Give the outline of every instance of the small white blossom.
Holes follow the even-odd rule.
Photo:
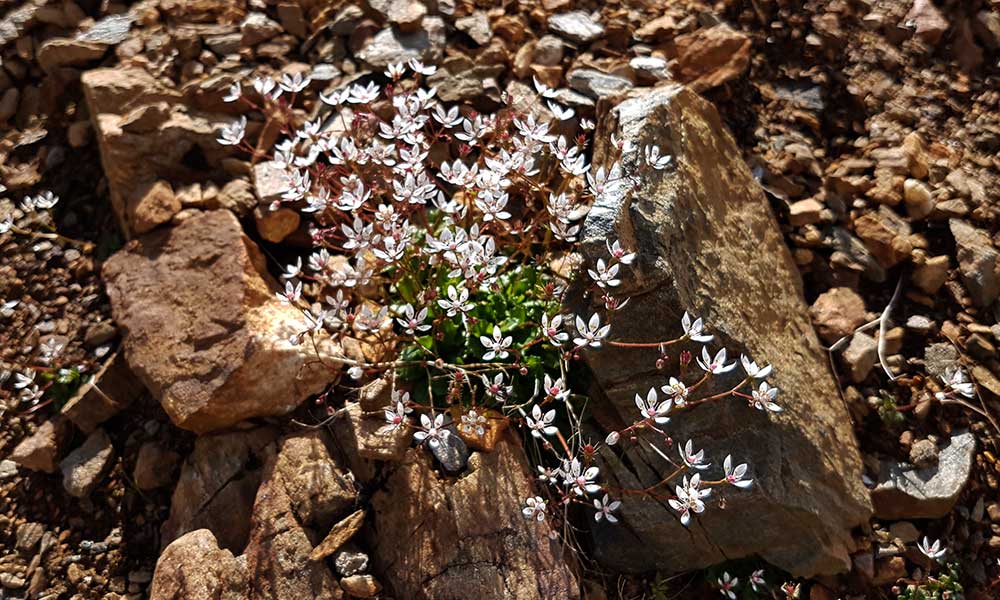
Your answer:
[[[240,119],[222,128],[219,133],[218,142],[223,145],[239,145],[243,139],[247,122],[246,117],[241,117]]]
[[[934,540],[932,544],[925,535],[918,545],[920,552],[932,560],[936,561],[943,557],[947,552],[947,548],[942,546],[940,540]]]
[[[505,401],[510,395],[513,390],[513,386],[506,383],[504,373],[498,371],[491,381],[486,375],[482,375],[481,379],[484,385],[484,390],[488,396],[495,398],[501,401]]]
[[[685,337],[699,343],[707,343],[713,340],[715,336],[703,334],[704,323],[700,317],[692,320],[689,314],[685,312],[682,317],[681,322]]]
[[[634,399],[635,404],[644,420],[651,420],[658,424],[666,424],[670,419],[666,416],[672,405],[672,401],[670,399],[660,402],[655,388],[650,388],[644,398],[637,393]]]
[[[772,365],[767,365],[761,368],[754,362],[749,359],[746,355],[741,355],[741,363],[744,370],[749,378],[760,379],[766,378],[772,371]]]
[[[672,161],[672,156],[668,155],[660,156],[660,150],[656,145],[645,146],[644,154],[646,163],[655,170],[661,170],[669,166]]]
[[[569,339],[569,334],[560,330],[563,318],[562,315],[556,315],[550,319],[547,314],[542,314],[542,333],[552,345],[559,347]]]
[[[975,394],[974,386],[968,379],[967,375],[961,367],[947,367],[941,379],[946,388],[968,398],[973,398]],[[941,398],[939,393],[939,400]]]
[[[469,435],[475,435],[481,438],[485,433],[485,427],[487,420],[485,416],[473,408],[461,416],[459,429]]]
[[[631,265],[634,261],[637,254],[628,252],[621,246],[620,241],[616,240],[612,243],[609,238],[606,242],[607,248],[612,258],[621,263],[627,265]]]
[[[672,508],[680,513],[680,518],[682,525],[687,526],[691,518],[691,513],[699,514],[705,511],[705,505],[703,499],[712,493],[710,488],[700,489],[700,474],[696,473],[689,480],[686,475],[683,479],[681,484],[675,487],[676,499],[669,499],[668,502]]]
[[[240,83],[236,82],[229,87],[226,95],[223,97],[223,101],[228,103],[238,101],[242,96],[242,88]]]
[[[758,410],[766,410],[774,412],[780,412],[784,409],[778,405],[774,401],[778,393],[778,388],[769,386],[768,382],[760,382],[758,389],[752,390],[751,397],[752,395],[751,405]]]
[[[489,361],[495,358],[506,359],[509,355],[508,349],[513,342],[513,338],[509,336],[504,337],[499,327],[494,325],[492,332],[492,338],[485,336],[480,336],[480,342],[488,351],[483,355],[483,360]]]
[[[396,321],[403,329],[406,334],[415,336],[418,332],[422,333],[431,330],[431,325],[425,323],[428,313],[428,307],[423,307],[417,312],[411,304],[405,304],[401,309]]]
[[[613,514],[621,505],[621,501],[609,501],[609,497],[606,493],[602,499],[595,498],[593,502],[596,512],[594,517],[596,522],[600,522],[603,517],[610,523],[617,523],[618,521],[617,517]]]
[[[707,351],[707,347],[703,346],[701,356],[697,361],[700,367],[705,371],[714,375],[724,374],[734,369],[736,365],[735,361],[726,365],[727,356],[727,352],[725,348],[720,349],[713,358]]]
[[[731,577],[728,572],[724,572],[721,578],[717,580],[720,589],[720,593],[731,600],[736,600],[737,596],[735,590],[738,585],[738,578]]]
[[[565,486],[570,488],[576,495],[582,495],[595,493],[601,489],[600,485],[596,484],[595,481],[599,473],[599,468],[595,466],[590,466],[584,470],[578,458],[574,458],[570,460],[563,460],[563,464],[560,470],[563,477],[563,482]]]
[[[463,287],[460,293],[454,286],[449,285],[447,292],[447,299],[438,299],[437,302],[440,307],[446,310],[447,316],[454,316],[459,313],[465,313],[472,309],[473,305],[468,301],[469,297],[469,290]]]
[[[602,340],[609,334],[610,329],[610,325],[601,326],[599,313],[594,313],[590,318],[588,322],[584,322],[580,316],[576,316],[576,328],[579,336],[573,339],[575,345],[579,347],[583,347],[600,348]]]
[[[537,438],[554,435],[558,432],[558,428],[552,425],[557,412],[553,409],[543,413],[540,407],[537,404],[532,407],[531,416],[526,417],[526,422],[532,435]]]
[[[744,479],[748,468],[746,463],[739,464],[734,468],[732,465],[732,459],[731,455],[727,455],[724,460],[723,464],[726,481],[732,485],[742,489],[746,489],[752,486],[753,480],[749,479]]]
[[[693,440],[689,439],[683,447],[678,449],[680,455],[685,465],[696,470],[703,470],[708,468],[711,463],[704,462],[705,453],[704,449],[695,452],[693,446]]]
[[[530,497],[525,500],[525,506],[522,510],[522,513],[526,519],[533,519],[539,522],[544,521],[546,512],[546,501],[542,498],[538,496]]]
[[[433,420],[426,414],[420,414],[420,420],[422,429],[414,433],[414,437],[420,444],[426,440],[429,446],[436,447],[446,438],[450,435],[450,431],[444,428],[444,414],[440,413],[435,416]]]

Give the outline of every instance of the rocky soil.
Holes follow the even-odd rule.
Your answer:
[[[19,302],[0,314],[0,597],[26,598],[597,598],[717,597],[715,562],[757,554],[777,578],[799,582],[803,599],[889,597],[932,566],[913,546],[924,535],[944,540],[969,599],[1000,595],[1000,355],[1000,3],[987,0],[720,2],[490,2],[144,0],[130,4],[85,0],[0,0],[0,212],[34,234],[0,233],[0,300]],[[722,511],[680,549],[663,541],[679,534],[658,510],[639,503],[623,507],[626,537],[599,527],[570,535],[579,553],[528,528],[517,508],[532,486],[521,444],[509,433],[471,455],[456,479],[368,416],[386,402],[376,386],[349,403],[334,390],[336,364],[317,365],[303,350],[273,341],[287,316],[275,297],[277,272],[310,241],[297,212],[267,209],[277,192],[266,163],[249,164],[216,142],[217,131],[238,113],[222,99],[230,84],[261,74],[312,72],[295,119],[328,117],[316,94],[378,77],[387,63],[418,57],[441,67],[430,79],[442,100],[496,111],[504,94],[532,97],[532,77],[555,89],[559,102],[600,123],[599,131],[651,136],[684,167],[646,189],[649,200],[624,223],[592,213],[586,228],[599,242],[611,228],[653,253],[674,248],[640,283],[658,299],[656,311],[634,317],[638,331],[690,309],[710,316],[730,342],[782,364],[790,410],[775,432],[730,413],[721,417],[729,429],[746,431],[770,492],[767,508],[753,501]],[[94,380],[36,404],[20,402],[11,373],[25,366],[75,370]],[[606,409],[594,409],[599,425],[616,422],[617,384],[640,376],[627,361],[592,364]],[[970,372],[977,394],[965,406],[935,400],[945,370],[958,364]],[[19,209],[18,200],[47,188],[62,198],[49,223]],[[320,348],[324,358],[381,355],[360,336],[342,348]],[[611,472],[639,481],[656,475],[634,456]],[[260,132],[264,118],[251,112],[248,128]],[[56,345],[62,350],[46,364],[43,350]]]

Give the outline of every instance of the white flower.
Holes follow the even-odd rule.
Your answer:
[[[585,118],[580,120],[580,127],[585,131],[589,130],[593,130],[596,126],[593,120],[587,119]]]
[[[620,241],[616,240],[612,243],[609,238],[606,242],[607,248],[612,258],[625,265],[631,265],[634,261],[636,257],[636,253],[631,253],[622,248]]]
[[[546,395],[552,397],[557,400],[564,401],[568,398],[570,392],[566,385],[561,377],[554,380],[547,374],[545,374],[543,387]]]
[[[282,94],[282,90],[277,85],[273,79],[269,77],[257,77],[253,84],[254,89],[264,98],[269,98],[273,100],[277,99]]]
[[[945,369],[943,376],[941,378],[947,389],[951,389],[957,393],[968,398],[973,398],[975,395],[974,386],[968,379],[966,374],[962,368],[953,366]]]
[[[473,408],[468,410],[468,412],[462,415],[460,421],[459,429],[467,434],[482,437],[485,433],[485,426],[487,422],[486,417]]]
[[[488,396],[493,397],[501,401],[507,400],[514,387],[506,384],[503,372],[498,372],[491,381],[486,375],[481,375],[481,379],[484,385],[484,390]]]
[[[929,558],[936,561],[943,557],[948,552],[947,548],[942,546],[939,539],[934,540],[932,544],[925,535],[918,545],[920,552]]]
[[[564,121],[571,119],[575,115],[575,111],[571,108],[565,107],[565,108],[554,102],[550,101],[546,104],[557,120]]]
[[[716,375],[728,372],[735,368],[736,362],[734,361],[727,365],[725,364],[727,357],[727,352],[725,348],[719,350],[714,357],[710,356],[707,350],[707,347],[703,346],[701,356],[697,361],[700,367],[705,371]]]
[[[428,308],[424,307],[417,312],[411,304],[406,304],[401,309],[400,316],[396,318],[397,323],[403,328],[406,334],[415,336],[417,332],[425,332],[431,329],[431,325],[424,323],[428,315]]]
[[[650,388],[645,398],[636,393],[634,400],[635,404],[644,420],[651,420],[658,424],[666,424],[670,419],[666,415],[669,411],[672,405],[672,401],[670,399],[660,402],[655,388]]]
[[[584,470],[578,458],[574,458],[571,460],[563,460],[563,464],[560,470],[563,477],[563,484],[568,487],[577,495],[583,495],[591,493],[595,493],[602,488],[594,482],[599,473],[599,468],[595,466],[591,466]]]
[[[388,65],[384,73],[386,76],[395,81],[400,79],[405,72],[405,65],[402,63],[393,63]]]
[[[769,386],[768,382],[761,382],[758,388],[752,391],[752,396],[751,405],[758,410],[768,410],[774,412],[781,412],[783,409],[773,401],[778,395],[778,388]]]
[[[10,231],[13,227],[13,216],[10,214],[6,214],[0,221],[0,235],[4,234]]]
[[[539,81],[537,77],[533,77],[533,83],[536,90],[542,97],[551,99],[556,97],[556,90],[550,88],[546,86],[546,85]]]
[[[763,367],[758,367],[756,363],[752,361],[745,355],[741,355],[741,364],[748,377],[756,379],[765,379],[772,371],[772,365],[767,365]]]
[[[544,521],[546,512],[546,501],[542,498],[538,496],[530,497],[525,500],[525,506],[522,510],[522,514],[528,519],[534,519],[540,522]]]
[[[684,406],[689,392],[689,388],[685,384],[674,377],[670,377],[667,385],[661,386],[661,391],[671,396],[674,403],[679,407]]]
[[[302,283],[298,281],[295,285],[290,281],[286,281],[284,292],[279,292],[275,294],[279,301],[286,304],[294,304],[301,298]]]
[[[610,523],[617,523],[618,519],[612,513],[621,506],[621,502],[616,500],[609,502],[609,497],[606,493],[602,499],[595,498],[593,502],[596,512],[594,517],[596,522],[600,522],[603,517]]]
[[[704,462],[705,453],[704,449],[695,452],[693,446],[693,440],[689,439],[683,447],[678,449],[680,455],[685,465],[696,470],[703,470],[708,468],[711,463]]]
[[[437,302],[440,307],[446,310],[447,316],[454,316],[460,312],[464,314],[474,307],[468,300],[469,296],[469,290],[463,287],[459,293],[454,286],[449,285],[447,292],[448,299],[438,299]]]
[[[301,274],[302,265],[302,261],[301,257],[298,257],[295,265],[287,265],[284,272],[280,275],[282,279],[293,279],[297,277]]]
[[[38,194],[34,199],[34,205],[37,210],[47,210],[53,208],[58,203],[59,199],[53,192],[46,190]]]
[[[368,104],[376,100],[380,93],[379,87],[373,82],[369,82],[367,86],[362,86],[358,83],[351,86],[349,94],[347,98],[347,102],[353,104]]]
[[[690,315],[685,311],[682,317],[681,322],[685,337],[693,341],[703,343],[707,343],[713,340],[714,336],[703,334],[703,322],[701,318],[697,318],[692,321]]]
[[[661,170],[667,167],[672,161],[672,156],[668,155],[660,156],[660,150],[656,145],[645,146],[644,156],[647,164],[656,170]]]
[[[240,99],[242,95],[242,88],[240,82],[236,82],[229,87],[227,94],[223,97],[223,101],[228,103],[236,101]]]
[[[427,76],[433,75],[437,71],[437,66],[425,65],[420,61],[416,59],[410,59],[408,64],[412,70],[416,73]]]
[[[601,326],[599,314],[594,313],[586,324],[578,314],[575,322],[577,331],[579,337],[574,338],[574,344],[579,347],[584,347],[601,348],[601,342],[609,333],[610,329],[610,325]]]
[[[749,578],[750,583],[753,591],[757,592],[759,587],[762,589],[766,587],[766,583],[763,577],[764,569],[759,569],[752,572]]]
[[[36,371],[29,371],[25,373],[15,373],[14,389],[24,389],[31,385],[34,381],[36,375]]]
[[[223,127],[219,134],[218,142],[223,145],[239,145],[245,135],[245,131],[247,120],[245,116],[227,126]]]
[[[742,489],[746,489],[752,486],[753,480],[749,479],[744,479],[748,468],[746,463],[739,464],[733,469],[731,455],[727,455],[724,460],[723,467],[724,465],[725,478],[728,483]]]
[[[619,270],[619,266],[616,262],[609,265],[605,263],[603,259],[598,259],[596,266],[596,271],[592,269],[588,269],[588,274],[600,288],[613,287],[617,287],[621,282],[617,277]]]
[[[550,436],[554,435],[558,432],[558,428],[552,425],[557,412],[553,409],[543,414],[540,407],[537,404],[533,406],[530,417],[526,417],[526,422],[533,436],[542,439],[543,435]]]
[[[547,314],[542,314],[542,333],[552,345],[559,347],[569,339],[569,335],[566,332],[560,331],[563,319],[562,315],[556,315],[550,319]]]
[[[364,374],[364,370],[359,366],[353,366],[348,369],[348,374],[351,379],[356,380],[360,380]]]
[[[287,73],[282,76],[279,86],[284,90],[291,93],[296,93],[302,91],[311,83],[311,79],[309,75],[304,76],[300,73],[288,74]]]
[[[721,578],[718,579],[717,582],[720,588],[720,593],[731,600],[736,600],[737,596],[734,590],[738,584],[738,578],[734,578],[729,575],[728,572],[724,572]]]
[[[711,494],[711,488],[700,489],[700,474],[695,473],[689,481],[686,475],[683,479],[682,484],[675,487],[676,499],[669,499],[668,502],[672,508],[680,513],[680,518],[682,525],[686,526],[689,524],[692,512],[698,514],[702,513],[705,509],[705,505],[702,499]]]
[[[405,422],[406,414],[411,410],[406,408],[404,402],[400,400],[397,400],[394,405],[384,408],[385,418],[389,426],[388,430],[391,431],[401,427]]]
[[[485,336],[480,336],[480,342],[488,351],[483,355],[483,360],[489,361],[495,358],[506,359],[509,355],[508,349],[513,341],[511,336],[504,337],[499,327],[494,325],[492,332],[492,338]]]
[[[414,439],[421,443],[426,440],[429,446],[433,448],[438,446],[442,440],[446,438],[450,435],[450,431],[444,428],[444,413],[439,413],[434,417],[433,421],[425,414],[421,414],[420,418],[422,429],[414,434]]]

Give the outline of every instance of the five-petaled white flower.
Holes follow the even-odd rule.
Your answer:
[[[621,501],[609,501],[609,497],[606,493],[602,499],[594,498],[593,503],[596,510],[594,517],[596,522],[600,522],[605,517],[609,523],[617,523],[618,521],[617,517],[613,514],[621,505]]]
[[[422,429],[414,433],[414,437],[417,441],[422,443],[426,440],[429,446],[433,448],[438,446],[442,440],[446,438],[450,435],[450,431],[444,428],[444,413],[438,413],[433,420],[426,414],[421,414],[420,418]]]
[[[670,419],[666,416],[672,405],[672,400],[659,401],[657,393],[655,388],[650,388],[644,398],[637,393],[634,400],[635,404],[644,420],[651,420],[658,424],[666,424]]]
[[[469,293],[468,289],[463,287],[460,293],[453,285],[449,285],[447,292],[447,299],[438,299],[437,302],[440,307],[446,310],[447,316],[454,316],[459,313],[465,313],[473,308],[473,304],[468,301],[469,297]]]
[[[724,348],[720,349],[713,358],[707,350],[707,347],[703,346],[701,356],[697,361],[700,367],[705,371],[714,375],[723,374],[733,370],[736,366],[736,361],[726,364],[727,356],[727,350]]]
[[[542,498],[538,496],[530,497],[525,500],[525,507],[521,510],[524,517],[528,519],[534,519],[540,522],[544,521],[546,512],[546,501]]]
[[[690,522],[692,512],[698,514],[704,512],[705,508],[703,499],[711,494],[711,488],[700,489],[700,474],[696,473],[689,480],[686,475],[683,479],[681,484],[675,487],[676,499],[672,498],[668,500],[669,505],[675,510],[679,512],[682,525],[687,526]]]
[[[760,367],[754,362],[749,359],[746,355],[741,355],[740,360],[743,368],[749,378],[758,379],[765,379],[772,371],[772,365],[767,365]]]
[[[943,557],[947,552],[947,548],[942,545],[939,539],[934,540],[932,544],[925,535],[918,545],[920,552],[929,558],[936,561]]]
[[[761,569],[753,571],[749,577],[750,584],[754,592],[756,592],[766,587],[766,583],[763,576],[765,570]]]
[[[563,478],[563,484],[568,487],[577,495],[583,495],[597,492],[601,489],[600,485],[596,484],[595,481],[599,473],[599,468],[596,466],[590,466],[584,470],[578,458],[574,458],[571,460],[563,460],[561,471]]]
[[[562,324],[563,316],[558,314],[554,316],[550,319],[547,314],[542,314],[542,332],[552,345],[556,346],[560,346],[569,339],[569,334],[560,330]]]
[[[680,455],[684,464],[691,468],[698,470],[703,470],[708,468],[711,463],[704,462],[705,454],[704,449],[694,452],[693,441],[689,439],[683,447],[678,449]]]
[[[672,161],[672,156],[668,155],[660,155],[660,150],[658,146],[653,145],[645,146],[644,155],[646,163],[655,170],[661,170],[669,166]]]
[[[475,435],[481,438],[485,433],[485,426],[487,422],[486,417],[475,409],[471,408],[466,413],[461,416],[459,429],[469,435]]]
[[[503,372],[498,372],[491,381],[486,375],[481,375],[481,379],[484,385],[484,390],[488,396],[495,398],[501,401],[507,400],[514,387],[505,383],[505,377]]]
[[[689,392],[689,388],[685,384],[674,377],[670,377],[667,385],[661,386],[661,391],[671,397],[674,403],[679,407],[685,406]]]
[[[724,467],[725,479],[730,484],[742,489],[746,489],[752,486],[753,480],[744,478],[747,472],[748,467],[746,463],[739,464],[734,468],[732,465],[732,459],[731,455],[727,455],[724,460],[723,467]]]
[[[245,115],[238,120],[222,128],[219,133],[218,142],[223,145],[230,145],[235,146],[240,144],[244,136],[247,123]]]
[[[396,401],[394,405],[390,405],[384,409],[385,419],[389,426],[387,430],[390,431],[394,430],[402,426],[405,422],[406,415],[409,410],[402,401]]]
[[[973,398],[975,393],[973,384],[969,381],[967,376],[962,368],[953,366],[945,369],[943,376],[941,378],[946,388],[968,398]],[[944,393],[938,393],[938,400],[943,399]]]
[[[692,321],[691,316],[685,311],[681,319],[682,328],[685,337],[693,341],[701,343],[707,343],[713,340],[715,336],[703,334],[704,324],[702,318],[697,318]]]
[[[526,416],[526,422],[533,436],[538,438],[555,435],[558,431],[558,427],[551,425],[556,416],[556,411],[553,409],[543,413],[539,405],[535,404],[532,409],[531,416]]]
[[[281,303],[292,304],[297,303],[301,296],[302,288],[302,283],[297,281],[294,285],[292,281],[286,281],[284,292],[277,292],[276,296]]]
[[[731,600],[735,600],[737,596],[734,589],[738,586],[738,578],[731,577],[728,572],[724,572],[721,578],[717,580],[720,589],[720,593]]]
[[[397,323],[402,327],[407,335],[416,335],[417,332],[425,332],[431,329],[431,325],[425,323],[428,313],[428,307],[423,307],[417,312],[411,304],[406,304],[400,308],[399,315],[396,319]]]
[[[610,329],[610,325],[601,326],[599,313],[594,313],[590,318],[588,322],[584,322],[582,318],[578,315],[575,322],[578,336],[574,338],[574,344],[579,347],[584,347],[601,348],[601,342],[609,333]]]
[[[609,238],[606,242],[607,248],[612,258],[622,264],[629,265],[633,263],[636,257],[636,253],[631,253],[625,250],[621,245],[619,240],[611,242]]]
[[[561,377],[554,380],[547,374],[545,374],[544,379],[543,390],[547,396],[549,396],[557,400],[564,401],[568,398],[570,391]]]
[[[493,358],[506,359],[509,355],[508,350],[513,341],[511,336],[504,337],[498,325],[494,325],[492,332],[492,338],[485,336],[480,336],[480,342],[488,351],[483,355],[483,360],[488,361],[495,359]]]
[[[779,391],[777,387],[771,387],[766,381],[762,381],[757,389],[752,390],[752,398],[750,402],[751,406],[759,410],[766,410],[774,412],[780,412],[784,409],[778,405],[774,401]]]
[[[433,75],[437,71],[437,67],[432,65],[425,65],[420,61],[416,59],[410,59],[408,63],[409,67],[416,73],[427,76]]]
[[[603,259],[598,259],[596,265],[596,269],[588,269],[588,273],[592,280],[601,288],[616,287],[622,282],[617,278],[619,270],[619,264],[616,263],[606,264]]]

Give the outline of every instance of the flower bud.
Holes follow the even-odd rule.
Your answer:
[[[357,380],[361,379],[363,375],[363,369],[358,366],[354,366],[348,369],[348,374],[352,379]]]
[[[686,351],[682,351],[679,358],[681,366],[686,366],[691,363],[692,355],[690,351],[684,350]]]
[[[609,433],[604,442],[609,446],[613,446],[617,444],[620,438],[620,434],[616,431],[611,431],[613,432]]]

